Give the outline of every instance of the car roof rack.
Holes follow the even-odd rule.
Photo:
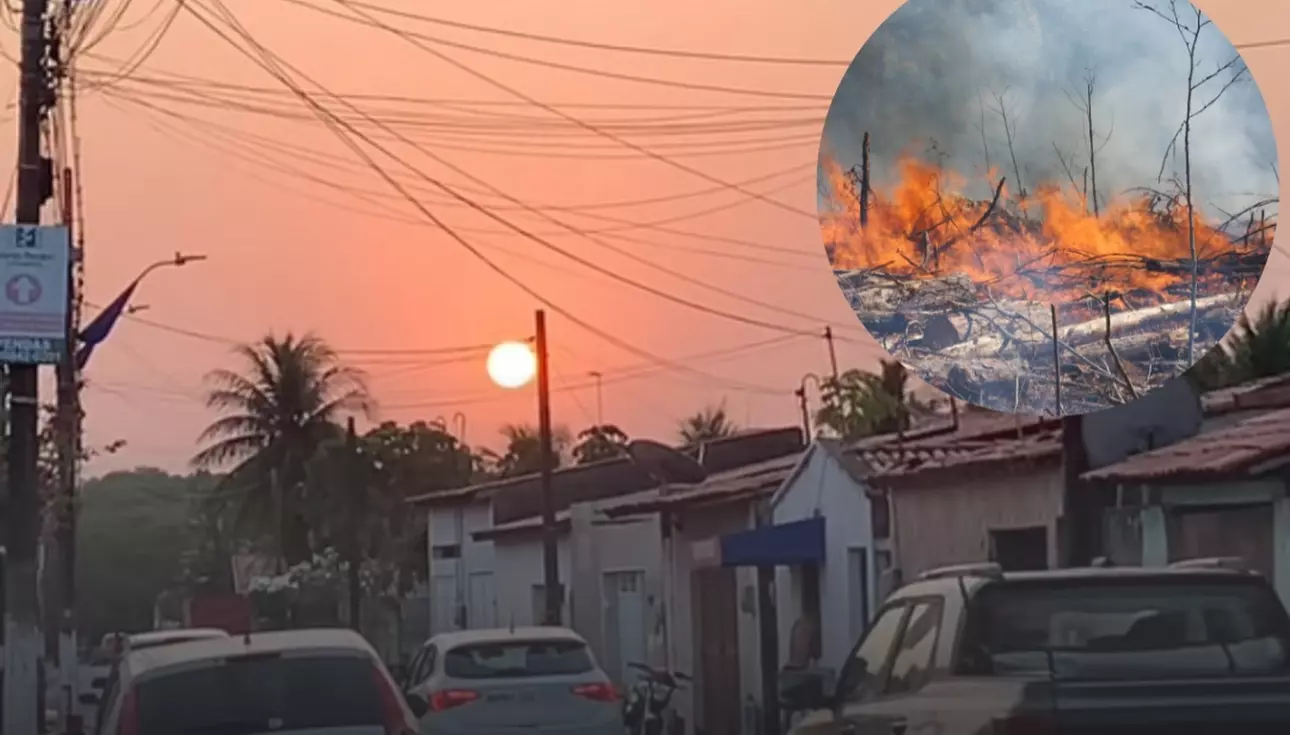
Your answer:
[[[982,577],[996,579],[1003,578],[1003,569],[998,563],[971,563],[965,564],[953,565],[926,570],[919,575],[917,579],[923,581],[969,577]]]
[[[1181,560],[1169,564],[1169,568],[1180,569],[1214,569],[1251,572],[1241,557],[1233,556],[1224,557],[1209,557]]]

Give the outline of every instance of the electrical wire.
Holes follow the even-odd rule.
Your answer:
[[[552,44],[626,53],[703,60],[803,66],[848,67],[852,61],[831,59],[781,57],[720,53],[611,44],[524,32],[472,24],[389,8],[356,0],[350,0],[352,5],[406,20],[414,20],[432,24],[513,38],[536,41]]]
[[[430,183],[464,204],[527,239],[572,261],[632,288],[697,311],[747,325],[792,334],[809,334],[808,330],[786,326],[705,305],[635,280],[564,249],[482,205],[396,156],[383,146],[349,126],[349,131],[389,157],[405,166]],[[253,46],[275,67],[288,69],[326,93],[323,86],[260,45],[240,26],[224,7],[225,21],[235,28],[244,41]],[[513,198],[466,170],[409,141],[405,142],[445,166],[517,204],[521,204],[520,200]],[[443,230],[455,238],[461,237],[434,215],[400,183],[381,168],[382,175],[426,214],[430,215]],[[302,100],[313,106],[324,116],[330,111],[302,90]],[[276,71],[280,82],[298,89],[285,72]],[[576,233],[577,229],[543,213],[543,218],[569,228]],[[370,160],[360,147],[354,146],[356,153]],[[335,123],[345,125],[344,120],[329,118]],[[215,0],[214,5],[224,8],[219,1]],[[361,109],[355,108],[361,115]]]
[[[430,46],[414,35],[383,23],[360,11],[355,11],[347,0],[332,0],[337,4],[369,19],[379,27],[434,56],[444,62],[512,96],[617,143],[640,154],[711,183],[727,187],[746,196],[782,210],[803,216],[818,222],[818,213],[805,210],[758,193],[719,178],[638,144],[536,99],[512,86],[508,85],[477,69],[456,59],[437,48]],[[217,7],[223,7],[219,0],[212,0]],[[284,0],[290,2],[300,2],[300,0]]]
[[[725,380],[700,370],[662,358],[590,323],[546,297],[521,279],[500,266],[474,244],[448,225],[408,191],[363,149],[353,138],[362,140],[388,157],[416,173],[424,173],[342,120],[330,115],[330,111],[302,89],[282,71],[280,64],[234,20],[231,24],[246,42],[267,58],[257,58],[193,7],[199,3],[185,4],[184,8],[210,30],[298,95],[302,101],[318,112],[319,119],[393,188],[400,193],[429,220],[442,230],[459,245],[490,269],[538,302],[575,325],[626,351],[670,367],[679,372],[710,379]],[[748,389],[780,395],[782,391],[745,384]],[[462,198],[460,194],[449,188],[447,192]],[[431,177],[425,176],[432,183],[438,183]]]
[[[618,80],[694,91],[711,92],[771,98],[828,101],[832,98],[831,94],[810,93],[735,87],[672,80],[629,74],[541,59],[449,40],[422,33],[407,32],[409,36],[444,46],[479,54],[542,67]],[[279,0],[337,18],[375,27],[389,29],[382,21],[370,17],[364,22],[362,11],[351,11],[360,14],[356,17],[313,5],[302,0]]]

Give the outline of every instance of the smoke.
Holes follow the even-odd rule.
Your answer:
[[[1099,199],[1111,199],[1135,187],[1156,187],[1166,149],[1186,114],[1188,52],[1177,29],[1157,14],[1133,7],[1133,0],[910,0],[878,29],[856,56],[841,82],[826,119],[821,158],[832,157],[845,169],[860,163],[862,135],[871,134],[872,175],[879,186],[896,175],[892,165],[903,152],[936,161],[980,183],[964,194],[988,199],[987,160],[1016,194],[1017,182],[999,109],[1001,96],[1014,134],[1013,148],[1023,187],[1032,191],[1038,185],[1080,183],[1089,157],[1088,128],[1083,105],[1087,77],[1094,79],[1093,106]],[[1270,117],[1259,90],[1246,71],[1245,80],[1228,88],[1217,101],[1192,121],[1191,160],[1195,204],[1210,217],[1240,210],[1279,192],[1275,174],[1276,146]],[[1196,51],[1198,81],[1238,54],[1215,24],[1203,28]],[[1211,100],[1243,62],[1196,90],[1193,109]],[[1165,180],[1184,171],[1180,137],[1177,154],[1166,161]],[[1179,18],[1194,26],[1196,12],[1186,0],[1176,0]],[[1168,16],[1170,0],[1148,0]],[[1054,146],[1072,163],[1069,176]]]

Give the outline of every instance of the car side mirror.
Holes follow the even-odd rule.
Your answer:
[[[409,707],[414,715],[418,720],[424,717],[429,711],[429,704],[424,698],[419,695],[411,693],[405,693],[405,699]]]
[[[83,693],[79,695],[78,700],[80,704],[87,706],[95,707],[99,705],[101,700],[99,695],[94,693]]]

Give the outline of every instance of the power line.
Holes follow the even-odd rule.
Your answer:
[[[319,119],[392,187],[401,194],[429,220],[435,224],[457,243],[490,269],[538,302],[576,325],[625,351],[671,367],[678,371],[710,378],[716,377],[696,369],[664,359],[593,325],[552,301],[495,262],[476,246],[444,222],[406,189],[352,139],[358,138],[380,151],[386,156],[437,184],[435,180],[342,120],[335,117],[309,94],[301,89],[272,62],[272,54],[247,34],[233,18],[230,23],[246,42],[269,59],[257,59],[187,3],[185,9],[235,49],[259,65],[286,87],[291,89],[308,105],[319,113]],[[451,188],[447,188],[448,193],[462,196]],[[224,8],[225,16],[232,15]],[[757,386],[748,386],[755,391]]]
[[[473,200],[403,160],[341,119],[331,116],[330,111],[301,89],[302,99],[335,122],[348,128],[352,134],[406,167],[428,182],[469,207],[537,244],[602,275],[643,292],[704,313],[747,325],[793,334],[809,334],[808,330],[780,325],[705,305],[629,278],[614,270],[597,264],[556,245]],[[255,41],[236,21],[228,10],[215,0],[215,5],[224,9],[225,19],[245,40],[276,65],[291,70],[325,93],[326,88]],[[521,204],[520,200],[510,196],[461,167],[454,164],[387,129],[406,143],[459,174],[467,177],[517,204]],[[455,239],[461,236],[436,217],[400,183],[381,168],[381,175],[426,214],[434,219],[442,229]],[[276,72],[282,84],[298,88],[283,72]],[[540,215],[577,233],[577,229],[547,215]],[[372,160],[359,146],[353,146],[355,152],[367,160]],[[362,114],[361,108],[354,107],[355,112]],[[515,278],[507,272],[506,278]]]
[[[569,101],[549,102],[561,108],[600,110],[694,111],[732,113],[819,112],[820,106],[815,103],[786,103],[775,105],[762,105],[650,103]],[[395,103],[448,108],[480,114],[493,108],[531,107],[523,101],[508,99],[457,98],[433,98],[361,92],[337,93],[336,97],[357,102]],[[150,75],[135,74],[130,81],[175,89],[203,88],[237,93],[253,97],[279,97],[294,98],[288,90],[216,80],[168,71],[156,70]],[[86,52],[83,56],[120,64],[119,60],[100,54]],[[101,71],[85,70],[90,73],[105,74]]]
[[[383,14],[432,24],[490,34],[560,45],[636,54],[704,60],[804,66],[847,67],[852,63],[848,60],[782,57],[722,53],[611,44],[524,32],[472,24],[389,8],[356,0],[351,0],[350,4]]]
[[[379,27],[434,56],[442,61],[511,95],[557,116],[648,157],[714,184],[725,186],[744,195],[785,211],[806,217],[818,223],[818,213],[804,210],[739,186],[658,153],[538,100],[515,88],[469,65],[459,61],[439,49],[429,46],[414,35],[379,22],[370,16],[366,16]],[[333,0],[338,4],[362,15],[348,4],[348,0]],[[301,0],[286,0],[291,3]],[[219,0],[213,0],[219,5]]]
[[[303,170],[293,165],[272,159],[272,152],[288,156],[293,160],[327,166],[331,170],[356,166],[352,161],[297,146],[280,147],[277,141],[260,137],[245,137],[242,131],[205,120],[189,117],[147,102],[126,97],[121,100],[204,130],[203,137],[190,136],[158,122],[158,129],[162,134],[217,151],[224,162],[230,157],[295,178],[311,182],[365,201],[381,208],[381,212],[353,208],[342,204],[335,205],[363,214],[409,224],[423,224],[422,220],[406,217],[394,210],[387,210],[379,200],[390,199],[390,195],[349,184],[343,184]],[[618,234],[628,230],[645,229],[683,237],[732,244],[744,248],[797,258],[817,258],[816,254],[792,248],[666,227],[670,223],[702,217],[739,206],[743,201],[735,201],[677,215],[644,221],[593,213],[588,207],[600,209],[600,205],[530,205],[528,209],[559,211],[612,223],[613,226],[583,228],[583,232],[614,237],[623,241],[781,267],[808,269],[804,266],[731,252],[708,250],[674,243],[645,240]],[[506,229],[461,227],[460,231],[484,234],[511,234]],[[753,183],[796,170],[801,167],[796,167],[749,179],[743,183]],[[795,186],[815,176],[811,173],[768,191]],[[625,202],[622,205],[679,199],[680,195]],[[440,206],[465,207],[455,200],[437,199],[436,204]],[[247,146],[269,151],[270,155],[253,156],[246,151]],[[502,204],[491,207],[496,211],[523,209],[525,207]],[[566,234],[561,231],[535,232],[547,236]],[[229,140],[230,148],[218,144],[212,138]],[[420,193],[438,194],[421,187],[411,186]],[[705,192],[721,191],[719,187]],[[296,192],[311,198],[306,192]]]
[[[332,350],[339,355],[391,356],[410,355],[440,355],[487,352],[493,348],[494,344],[474,344],[429,348],[337,348]],[[229,346],[242,346],[247,342],[209,333],[180,327],[124,313],[121,318],[158,330],[206,342]],[[105,307],[86,300],[85,306],[101,311]]]
[[[612,79],[688,90],[772,98],[827,101],[832,99],[832,94],[824,94],[745,88],[671,80],[628,74],[535,58],[448,40],[421,33],[408,32],[408,35],[441,45],[484,55],[532,65]],[[333,17],[375,27],[389,28],[383,23],[369,16],[368,20],[309,4],[300,0],[281,0]]]

